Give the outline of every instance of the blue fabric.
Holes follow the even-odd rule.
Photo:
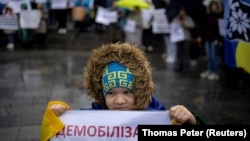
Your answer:
[[[166,110],[165,106],[154,97],[152,97],[152,101],[151,102],[148,106],[146,110]],[[106,108],[101,105],[98,104],[94,102],[92,104],[92,109],[97,110],[108,110]]]
[[[110,89],[118,87],[123,87],[133,91],[133,87],[134,77],[130,70],[123,65],[117,62],[111,62],[104,68],[102,76],[102,82],[103,92],[104,98],[110,90]]]

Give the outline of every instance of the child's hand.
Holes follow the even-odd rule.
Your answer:
[[[171,107],[169,111],[169,114],[171,119],[176,121],[178,123],[176,124],[181,124],[188,123],[194,125],[196,125],[196,120],[194,116],[187,108],[182,105],[178,105]]]
[[[53,104],[55,105],[51,105],[50,107],[53,112],[58,116],[62,115],[66,110],[70,110],[65,106],[60,104]]]

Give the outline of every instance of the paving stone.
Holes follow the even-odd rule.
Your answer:
[[[19,127],[11,127],[1,128],[0,126],[0,139],[4,141],[18,141],[17,136],[19,131]]]
[[[15,141],[40,141],[39,136],[40,138],[40,126],[22,126],[24,127],[20,127],[20,130],[17,136],[17,140]]]

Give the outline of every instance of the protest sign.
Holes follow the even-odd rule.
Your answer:
[[[115,141],[119,140],[120,141],[137,141],[137,129],[138,125],[170,125],[172,124],[167,111],[119,111],[97,110],[74,110],[72,111],[68,111],[63,114],[60,118],[65,125],[64,129],[59,133],[52,138],[51,141],[64,141],[69,140],[80,141],[84,140],[85,141],[100,141],[104,140]]]
[[[156,9],[154,15],[154,17],[152,25],[152,32],[156,34],[160,34],[169,33],[170,27],[169,28],[169,23],[165,13],[165,9]]]
[[[21,5],[24,4],[27,6],[27,10],[31,10],[31,5],[29,0],[10,0],[7,5],[8,5],[8,7],[12,8],[14,14],[16,14],[20,13],[21,9]]]
[[[126,22],[124,29],[126,32],[134,33],[136,30],[136,21],[128,19]]]
[[[67,8],[68,1],[66,0],[51,0],[51,9],[67,9],[68,7]]]
[[[111,23],[116,23],[118,18],[118,15],[116,11],[111,11],[107,9],[102,7],[98,7],[97,12],[97,14],[95,20],[96,22],[104,25],[109,25]]]
[[[7,4],[10,0],[0,0],[0,3],[3,4]]]
[[[148,23],[152,20],[153,16],[152,11],[149,9],[142,9],[141,12],[142,20],[147,23]]]
[[[36,4],[37,3],[43,4],[47,2],[47,0],[35,0]]]
[[[20,13],[20,27],[24,29],[37,29],[39,25],[41,18],[41,11],[39,10],[22,10]]]
[[[18,29],[17,16],[18,15],[0,15],[0,29],[11,30],[16,30]]]
[[[186,40],[185,39],[184,31],[181,25],[177,23],[171,23],[170,26],[170,41],[174,43],[182,41]]]
[[[218,18],[219,32],[222,37],[225,37],[226,33],[226,27],[225,20],[221,18],[219,20]]]

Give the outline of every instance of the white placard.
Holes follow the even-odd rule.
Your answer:
[[[226,34],[226,27],[225,20],[223,19],[218,19],[219,32],[222,37],[224,37]]]
[[[128,19],[126,22],[124,29],[126,32],[134,33],[136,30],[136,22],[137,21],[133,20]]]
[[[174,22],[170,24],[170,41],[174,43],[178,42],[186,40],[185,39],[185,37],[183,27],[179,24]]]
[[[47,0],[35,0],[36,3],[43,4],[47,2]]]
[[[97,14],[95,20],[96,22],[104,25],[109,25],[111,23],[116,23],[118,18],[118,15],[116,11],[111,11],[107,9],[102,7],[98,7],[97,12]]]
[[[51,9],[67,9],[68,0],[51,0]]]
[[[137,129],[138,125],[170,125],[172,124],[167,111],[121,111],[99,110],[75,110],[71,111],[68,111],[61,116],[60,118],[65,125],[64,129],[59,133],[52,138],[51,141],[108,141],[137,141]]]
[[[169,33],[170,31],[170,26],[167,18],[165,13],[165,9],[156,9],[154,15],[154,17],[152,25],[152,32],[156,34],[160,34]]]
[[[0,3],[5,4],[6,4],[11,0],[0,0]]]
[[[0,29],[11,30],[17,30],[18,28],[17,19],[17,15],[0,15]]]
[[[106,9],[102,7],[98,7],[96,16],[95,21],[98,23],[105,25],[109,25],[109,20],[105,18],[105,14],[107,10]]]
[[[11,0],[7,5],[12,8],[14,14],[15,13],[20,13],[21,9],[21,4],[24,4],[24,2],[27,6],[27,10],[31,10],[31,5],[29,0]]]
[[[151,20],[153,15],[152,10],[148,9],[142,9],[141,12],[142,20],[145,22],[150,22],[150,20]]]
[[[24,29],[37,29],[39,25],[41,18],[41,11],[39,10],[22,10],[20,13],[20,27]]]
[[[111,23],[116,23],[118,20],[118,15],[117,11],[107,11],[107,15],[106,13],[105,18],[107,18],[110,22]]]

